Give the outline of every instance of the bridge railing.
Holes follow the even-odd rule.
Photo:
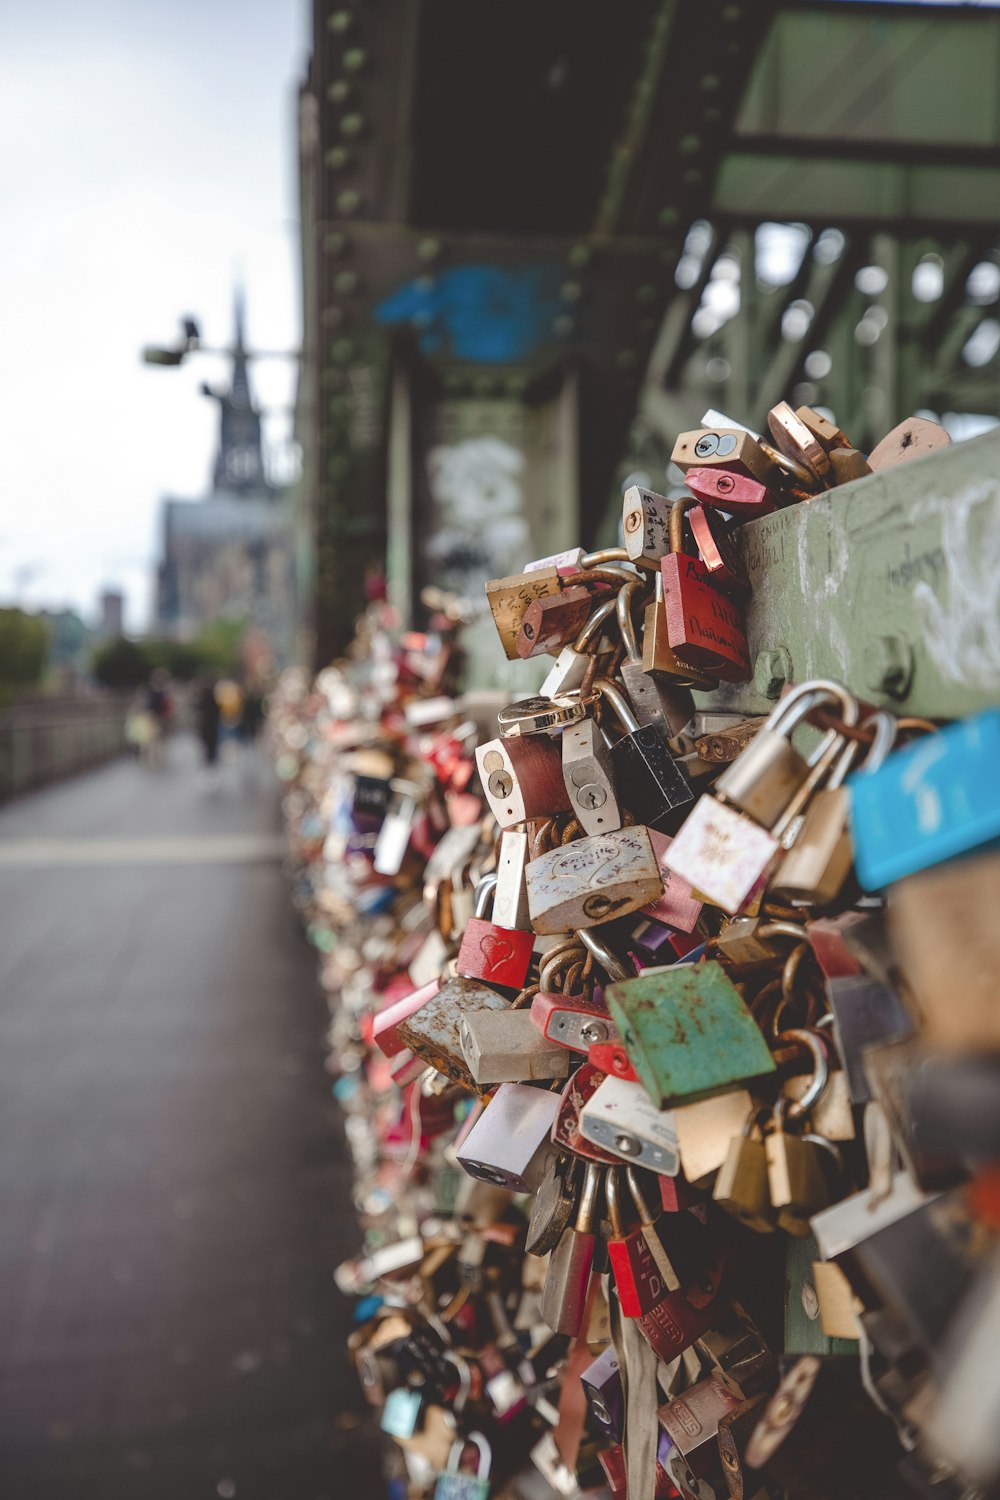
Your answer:
[[[111,695],[92,698],[29,699],[0,711],[0,801],[97,764],[125,751],[125,725],[129,698]]]

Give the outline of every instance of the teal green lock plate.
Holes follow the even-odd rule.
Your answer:
[[[747,1080],[775,1071],[775,1064],[766,1041],[739,994],[718,963],[712,961],[676,967],[610,985],[605,991],[606,1002],[636,1073],[657,1107],[693,1102],[729,1090]]]

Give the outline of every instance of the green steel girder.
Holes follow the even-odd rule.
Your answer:
[[[747,525],[739,532],[739,547],[753,590],[746,618],[755,681],[723,688],[699,701],[755,714],[768,712],[785,682],[832,676],[876,704],[901,712],[944,718],[968,715],[1000,701],[1000,434],[998,430],[875,474]]]

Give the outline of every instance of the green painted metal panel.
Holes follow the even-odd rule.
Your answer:
[[[938,717],[965,716],[1000,701],[1000,428],[918,460],[887,469],[804,504],[774,513],[741,529],[739,546],[754,590],[748,609],[748,635],[756,680],[701,696],[703,702],[736,707],[748,713],[768,712],[784,682],[832,675],[874,702],[902,711]]]

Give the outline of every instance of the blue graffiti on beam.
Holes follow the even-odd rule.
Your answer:
[[[408,324],[417,331],[419,348],[428,355],[446,354],[475,363],[497,364],[523,360],[551,336],[552,321],[564,310],[558,295],[559,277],[555,267],[533,264],[512,269],[483,264],[454,267],[434,277],[421,277],[393,293],[376,308],[376,320],[385,325]]]

